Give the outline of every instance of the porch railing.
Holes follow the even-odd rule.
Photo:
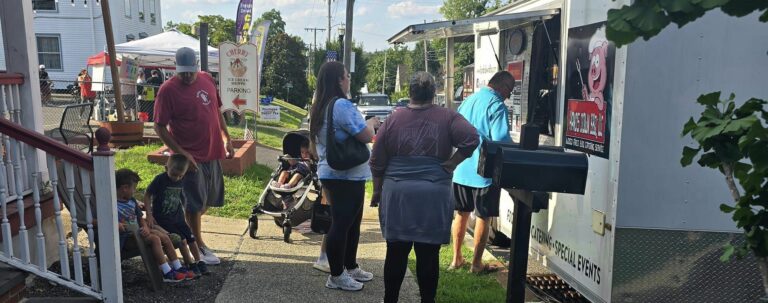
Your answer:
[[[1,117],[21,125],[21,107],[20,88],[24,81],[23,75],[19,74],[12,74],[0,73],[0,117]],[[16,180],[12,170],[6,173],[4,186],[8,189],[5,202],[14,201],[20,196],[26,195],[30,193],[32,189],[31,181],[29,177],[25,178],[18,182],[21,186],[20,190],[16,188]],[[20,153],[20,164],[23,176],[31,176],[27,159],[28,152],[26,144],[21,144],[20,149],[26,152]],[[9,146],[8,136],[4,134],[0,138],[0,145],[5,146]],[[5,153],[0,160],[6,167],[10,165],[11,160]]]
[[[83,153],[34,131],[30,130],[15,122],[13,111],[19,108],[18,91],[20,84],[14,84],[6,77],[0,79],[1,104],[0,128],[2,156],[0,163],[0,205],[2,245],[0,252],[0,261],[55,283],[107,302],[122,302],[122,280],[117,229],[116,197],[114,171],[114,155],[107,146],[110,135],[106,129],[99,129],[96,134],[99,145],[98,151],[91,155]],[[34,159],[45,159],[45,164],[30,166],[39,168],[31,173],[25,165],[27,151],[33,151]],[[49,268],[47,251],[56,254],[60,266]],[[43,220],[44,209],[53,208],[52,219]],[[83,232],[88,242],[81,244],[78,239]],[[71,244],[65,236],[71,231]],[[34,212],[33,218],[24,212]],[[69,215],[65,215],[64,208],[69,209]],[[8,100],[9,91],[14,99]],[[96,242],[99,243],[97,257]],[[98,221],[98,234],[95,225]]]

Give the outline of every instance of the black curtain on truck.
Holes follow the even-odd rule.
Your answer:
[[[557,93],[559,70],[561,66],[558,59],[560,51],[560,14],[546,21],[539,22],[535,27],[533,35],[529,85],[527,122],[538,126],[544,135],[554,136],[557,113]]]

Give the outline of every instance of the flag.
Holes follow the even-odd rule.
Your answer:
[[[268,19],[267,21],[263,21],[258,24],[255,24],[255,26],[251,27],[250,37],[249,41],[257,47],[259,76],[257,88],[257,96],[259,93],[261,80],[262,76],[263,68],[263,61],[267,39],[271,23]],[[259,106],[257,103],[257,107]]]
[[[237,15],[236,22],[235,31],[236,42],[241,44],[246,43],[248,38],[247,33],[249,32],[251,24],[252,7],[253,7],[252,0],[240,0],[237,11]]]
[[[327,51],[326,56],[326,62],[337,61],[338,61],[338,53],[335,51]]]

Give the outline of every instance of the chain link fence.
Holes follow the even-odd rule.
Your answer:
[[[84,92],[82,86],[76,81],[54,80],[40,82],[44,130],[49,131],[60,126],[64,111],[67,106],[93,102],[94,110],[90,120],[99,121],[117,120],[114,91],[112,83],[96,82],[91,83],[91,93]],[[134,83],[121,83],[121,92],[127,120],[139,120],[147,122],[153,122],[154,106],[154,100],[159,87],[151,85],[138,85]]]

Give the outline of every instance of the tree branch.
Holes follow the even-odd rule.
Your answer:
[[[737,204],[738,202],[741,197],[741,195],[737,186],[734,180],[733,173],[733,166],[730,164],[722,164],[721,167],[726,178],[726,182],[731,193],[732,197]]]

